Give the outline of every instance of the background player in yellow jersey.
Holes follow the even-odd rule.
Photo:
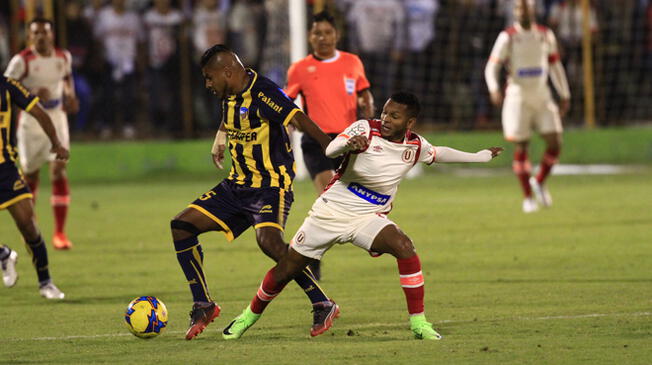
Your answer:
[[[171,229],[178,260],[187,279],[195,302],[191,312],[190,326],[186,334],[186,339],[190,340],[203,331],[219,314],[220,308],[209,295],[207,282],[202,269],[203,253],[197,235],[209,231],[222,231],[230,242],[251,226],[255,228],[258,245],[267,256],[277,261],[287,253],[287,246],[283,239],[283,231],[288,213],[293,200],[292,183],[295,173],[295,166],[287,128],[290,124],[310,135],[325,149],[331,139],[291,101],[275,83],[251,70],[244,67],[236,54],[223,45],[215,45],[206,51],[200,60],[206,88],[222,99],[223,118],[212,151],[215,164],[221,169],[228,135],[228,146],[232,161],[232,167],[227,178],[197,199],[172,220]],[[296,280],[313,303],[314,321],[311,331],[312,336],[322,333],[328,329],[339,312],[338,306],[323,293],[309,270],[304,270]]]
[[[48,265],[47,251],[45,243],[36,224],[33,207],[32,194],[27,185],[22,172],[16,164],[17,154],[15,144],[15,132],[12,127],[11,112],[12,103],[16,105],[34,117],[51,142],[51,151],[58,161],[65,162],[69,156],[68,150],[62,146],[52,122],[50,118],[39,103],[39,98],[29,93],[25,87],[17,81],[0,75],[0,210],[8,210],[15,222],[21,234],[32,257],[32,261],[37,272],[40,294],[47,299],[64,299],[64,294],[53,283],[50,277]],[[3,274],[3,284],[9,288],[15,285],[18,277],[15,267],[17,259],[17,253],[5,245],[0,247],[0,263]]]

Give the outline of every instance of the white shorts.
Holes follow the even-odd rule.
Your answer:
[[[559,133],[563,131],[559,110],[555,102],[551,99],[544,99],[538,103],[524,101],[521,97],[516,97],[508,95],[505,98],[502,110],[502,123],[505,140],[515,142],[520,142],[530,140],[534,130],[540,134]]]
[[[27,113],[21,111],[19,119],[17,133],[17,138],[20,162],[23,170],[27,175],[38,170],[48,161],[54,161],[56,156],[50,150],[52,146],[48,137],[45,133],[36,119]],[[60,109],[50,110],[44,110],[51,118],[58,137],[63,147],[69,149],[70,143],[67,116],[64,111]]]
[[[290,244],[293,249],[304,256],[320,260],[325,252],[331,248],[336,242],[340,244],[350,242],[363,249],[369,251],[374,240],[380,231],[385,227],[394,223],[384,215],[374,214],[369,214],[358,216],[345,215],[329,207],[322,199],[318,198],[304,222],[292,239]]]

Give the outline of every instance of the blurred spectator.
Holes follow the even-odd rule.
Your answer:
[[[153,7],[144,14],[144,22],[147,33],[148,59],[147,78],[147,86],[149,97],[149,111],[150,125],[156,132],[163,131],[176,135],[181,132],[180,109],[179,51],[178,42],[183,17],[180,11],[171,7],[171,0],[154,0]]]
[[[4,14],[0,14],[0,69],[5,69],[10,59],[11,55],[9,43],[9,31],[7,23]]]
[[[632,47],[632,25],[635,19],[634,12],[637,0],[622,0],[617,2],[602,0],[598,4],[600,11],[598,21],[600,25],[599,42],[599,48],[596,52],[596,56],[601,58],[596,64],[595,78],[598,83],[607,86],[596,90],[597,108],[597,113],[600,118],[608,123],[621,121],[625,118],[633,118],[632,112],[636,109],[635,103],[637,99],[637,82],[632,78],[636,75],[633,68],[634,56],[634,47]],[[609,103],[604,102],[609,99]]]
[[[434,46],[435,30],[435,21],[440,5],[439,0],[404,0],[406,18],[407,44],[406,55],[401,65],[401,75],[399,88],[413,93],[418,96],[422,104],[421,117],[431,120],[434,116],[434,99],[438,96],[431,90],[439,88],[434,84],[437,77],[436,73],[442,71],[433,66],[435,50]]]
[[[286,85],[286,71],[290,65],[289,23],[287,19],[288,14],[288,0],[266,0],[265,7],[267,22],[264,45],[262,50],[261,73],[279,85]]]
[[[261,36],[265,29],[265,25],[264,8],[261,0],[235,0],[233,4],[228,16],[229,38],[228,44],[235,53],[238,54],[243,64],[247,67],[259,69],[260,53],[262,46],[262,38]]]
[[[71,126],[73,130],[80,131],[84,130],[88,123],[91,110],[93,97],[91,84],[89,78],[97,85],[101,82],[100,78],[101,74],[95,71],[101,71],[101,62],[97,62],[96,50],[94,45],[93,32],[91,27],[87,21],[82,15],[82,11],[81,4],[77,1],[68,1],[65,6],[67,44],[67,48],[72,56],[72,67],[75,91],[79,100],[79,110],[77,114],[71,116]]]
[[[565,0],[552,5],[549,16],[549,24],[553,31],[558,37],[561,56],[566,69],[570,87],[574,94],[581,98],[583,94],[582,59],[583,19],[583,13],[581,4],[579,0]],[[582,103],[573,103],[567,118],[572,122],[582,122]],[[596,33],[598,29],[598,23],[594,7],[591,6],[589,17],[591,32]],[[595,36],[592,41],[596,41]]]
[[[352,32],[353,52],[358,53],[364,64],[367,75],[372,86],[372,93],[379,108],[384,104],[394,90],[394,82],[398,69],[398,63],[402,56],[402,52],[405,47],[405,13],[402,2],[395,0],[357,0],[352,3],[347,19]]]
[[[112,129],[121,124],[124,137],[129,138],[135,137],[134,116],[126,111],[134,111],[131,107],[136,100],[136,88],[137,78],[136,69],[140,43],[143,41],[143,32],[139,15],[125,8],[125,0],[112,0],[111,5],[101,10],[97,17],[96,37],[103,42],[105,61],[107,65],[103,85],[103,96],[104,106],[102,112],[103,119],[101,127],[101,133],[103,137],[109,137]]]
[[[194,98],[193,98],[195,114],[200,129],[213,129],[220,123],[221,105],[212,93],[202,86],[204,82],[199,65],[199,60],[204,51],[216,44],[226,44],[227,24],[226,12],[223,7],[224,1],[212,0],[200,0],[197,4],[192,17],[193,21],[192,38],[194,48],[193,55],[194,66],[192,71],[193,73],[194,84],[202,87],[193,87]]]

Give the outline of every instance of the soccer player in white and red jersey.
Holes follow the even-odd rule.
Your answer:
[[[412,94],[402,92],[393,94],[384,106],[380,120],[361,120],[354,123],[329,144],[325,154],[330,157],[344,155],[344,161],[330,185],[316,201],[304,222],[292,239],[290,250],[266,275],[252,303],[223,332],[224,339],[237,339],[252,325],[256,322],[269,302],[279,294],[289,280],[299,273],[311,259],[320,260],[325,252],[335,244],[350,242],[374,255],[386,253],[393,255],[397,260],[400,282],[406,298],[411,328],[415,338],[436,340],[442,338],[426,319],[424,312],[424,281],[420,260],[410,239],[386,216],[390,210],[400,182],[412,167],[419,162],[429,164],[436,162],[487,162],[504,150],[499,147],[492,147],[476,153],[468,153],[445,147],[435,147],[422,137],[410,131],[416,122],[420,107],[418,99]]]
[[[70,148],[68,123],[66,113],[76,113],[79,107],[74,88],[71,65],[72,59],[69,51],[54,47],[54,26],[51,21],[43,18],[35,18],[29,23],[28,36],[31,45],[12,58],[5,72],[5,76],[18,80],[40,98],[41,103],[54,125],[62,145],[66,149]],[[51,143],[35,118],[28,113],[20,113],[17,132],[20,161],[29,187],[36,199],[39,181],[39,170],[46,162],[50,162],[50,174],[52,185],[51,204],[54,210],[55,230],[52,242],[55,249],[70,249],[73,245],[68,239],[64,230],[70,199],[70,191],[66,171],[66,161],[57,160],[51,150]]]
[[[290,66],[288,73],[287,95],[295,100],[301,94],[304,110],[326,134],[334,138],[358,118],[358,109],[363,118],[372,118],[374,113],[373,97],[370,91],[370,84],[365,74],[364,66],[359,58],[354,54],[338,50],[336,47],[339,37],[334,18],[327,11],[314,14],[309,32],[309,40],[313,53]],[[341,158],[327,158],[318,142],[304,133],[301,143],[304,161],[315,187],[317,194],[321,193],[333,177],[336,170],[342,162]],[[319,262],[314,262],[309,266],[317,279],[321,277]]]
[[[504,138],[515,144],[513,170],[519,180],[525,197],[522,207],[524,212],[529,213],[539,209],[537,201],[546,208],[552,204],[552,200],[544,184],[560,153],[562,128],[561,118],[569,109],[571,96],[563,66],[560,61],[556,40],[552,30],[535,23],[534,0],[516,0],[514,6],[515,24],[500,33],[493,48],[485,69],[485,76],[492,102],[497,106],[502,105],[502,121]],[[528,145],[533,131],[538,132],[547,144],[537,176],[531,177],[531,166],[528,157]],[[508,71],[507,86],[504,99],[498,79],[498,72],[504,65]],[[555,103],[548,85],[549,76],[560,99],[559,106]],[[533,190],[537,200],[532,196]]]

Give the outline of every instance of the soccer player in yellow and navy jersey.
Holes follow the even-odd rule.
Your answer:
[[[48,137],[52,145],[51,152],[55,154],[57,160],[66,161],[69,156],[68,150],[62,146],[55,129],[50,118],[39,103],[39,98],[30,93],[20,82],[0,75],[0,210],[8,210],[25,240],[38,276],[40,294],[48,299],[63,299],[64,295],[52,282],[49,272],[46,246],[37,226],[33,209],[32,194],[27,185],[22,172],[16,164],[17,157],[17,150],[15,146],[15,129],[12,124],[11,111],[12,103],[27,112],[35,118]],[[15,285],[18,276],[15,270],[17,253],[5,245],[0,247],[0,262],[3,273],[3,283],[8,287]]]
[[[202,266],[203,254],[197,235],[209,231],[222,231],[231,242],[252,225],[255,229],[258,245],[265,254],[276,261],[287,253],[287,246],[282,237],[287,216],[293,200],[292,183],[295,173],[295,165],[287,129],[290,124],[310,135],[325,149],[331,139],[289,99],[278,86],[270,80],[243,66],[237,55],[223,45],[215,45],[205,52],[200,62],[206,88],[222,99],[223,118],[212,151],[214,163],[221,169],[227,144],[232,160],[232,167],[227,178],[197,199],[171,221],[171,229],[178,260],[187,279],[194,299],[189,328],[185,338],[190,340],[203,331],[219,314],[220,308],[210,296]],[[326,296],[309,270],[305,270],[296,280],[313,303],[314,321],[311,332],[325,331],[333,321],[325,319],[335,317],[339,310],[338,306]]]

